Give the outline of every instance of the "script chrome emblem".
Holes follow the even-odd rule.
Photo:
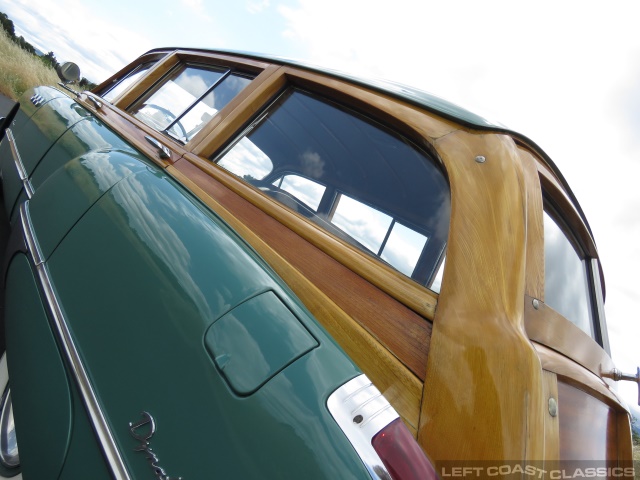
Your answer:
[[[171,477],[167,475],[164,469],[159,466],[159,459],[151,447],[150,441],[156,430],[155,420],[149,413],[143,411],[141,415],[143,419],[135,423],[129,422],[130,434],[141,443],[133,450],[145,453],[148,461],[156,476],[160,480],[182,480],[182,477]]]

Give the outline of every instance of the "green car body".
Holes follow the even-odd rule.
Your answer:
[[[3,467],[2,475],[10,476],[21,471],[25,478],[96,478],[370,478],[365,466],[326,407],[328,396],[360,372],[258,255],[221,220],[161,170],[62,91],[43,86],[26,94],[21,109],[0,147],[4,202],[12,230],[5,263],[5,296],[6,351],[21,465],[16,471]],[[16,153],[25,171],[15,166]]]

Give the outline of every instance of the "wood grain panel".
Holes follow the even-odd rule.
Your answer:
[[[542,459],[544,454],[544,416],[547,401],[543,394],[542,371],[538,357],[524,331],[524,311],[526,225],[525,220],[526,193],[523,169],[516,144],[507,136],[456,131],[437,140],[435,144],[448,172],[452,191],[452,209],[450,233],[443,283],[433,327],[418,438],[436,462],[451,460]],[[476,161],[477,155],[486,158],[482,164]]]
[[[594,258],[598,257],[597,250],[593,239],[576,208],[552,172],[544,165],[539,161],[537,165],[543,190],[550,200],[555,203],[562,213],[562,218],[568,225],[571,230],[578,238],[582,247],[586,249],[587,255]]]
[[[617,462],[617,419],[615,410],[584,392],[563,382],[558,382],[560,439],[560,459],[565,460],[603,460]]]
[[[350,281],[354,278],[342,277],[342,272],[325,277],[321,284],[333,282],[345,289],[346,296],[355,295],[350,301],[346,302],[344,310],[309,278],[307,271],[301,271],[283,255],[291,245],[284,243],[285,251],[275,251],[283,245],[274,245],[270,235],[266,235],[267,242],[261,238],[262,229],[255,227],[230,199],[237,196],[223,187],[188,163],[183,161],[168,168],[168,172],[193,192],[237,231],[277,272],[338,343],[375,384],[399,413],[415,436],[417,428],[422,388],[422,381],[353,318],[353,303],[386,306],[377,302],[378,294],[369,299],[366,293],[358,303],[361,293]],[[293,249],[304,255],[316,255],[298,239]],[[395,333],[399,336],[406,335],[400,327]],[[234,209],[233,213],[222,205],[228,205]],[[332,268],[328,267],[323,273],[331,272]],[[337,299],[344,304],[345,297]],[[372,316],[377,317],[379,312],[373,312]],[[322,259],[330,263],[331,259]],[[302,265],[303,270],[308,266]]]
[[[526,195],[526,225],[527,229],[526,242],[526,263],[525,292],[528,296],[544,300],[544,281],[545,277],[544,250],[543,200],[537,165],[538,161],[531,153],[519,147],[518,152],[523,166],[524,180]]]
[[[208,161],[192,155],[185,155],[185,159],[229,189],[259,208],[336,260],[374,285],[425,318],[432,320],[438,295],[369,255],[325,231],[309,220],[290,210],[233,175]]]
[[[559,426],[559,419],[558,415],[552,416],[547,408],[544,424],[544,460],[547,462],[553,462],[560,459]],[[558,399],[558,385],[556,373],[545,370],[543,372],[543,387],[545,400],[554,399],[557,403]]]
[[[179,161],[175,167],[206,192],[303,274],[345,312],[366,329],[405,364],[417,377],[423,378],[426,366],[431,328],[430,323],[404,306],[286,227],[187,161]]]
[[[133,103],[166,74],[179,63],[179,58],[175,52],[168,55],[156,64],[141,78],[122,93],[113,103],[113,105],[123,110],[129,108]]]
[[[280,67],[270,66],[261,73],[238,95],[224,108],[225,115],[217,115],[190,141],[190,151],[196,155],[208,157],[218,150],[232,137],[240,130],[249,119],[284,87],[284,78],[280,73]]]
[[[533,344],[539,356],[542,367],[546,370],[553,372],[564,382],[577,387],[604,402],[618,409],[627,410],[626,405],[617,394],[604,380],[587,369],[568,358],[543,345],[534,342]]]
[[[95,87],[95,88],[90,91],[99,95],[104,90],[110,88],[115,83],[119,81],[136,67],[140,64],[160,60],[171,52],[159,52],[148,55],[143,55],[117,72]]]
[[[526,296],[525,301],[525,328],[530,339],[547,346],[573,360],[598,376],[613,370],[614,364],[612,360],[602,347],[587,334],[553,309],[540,301],[536,310],[533,305],[533,298]]]

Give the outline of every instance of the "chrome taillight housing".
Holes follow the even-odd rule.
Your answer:
[[[438,478],[432,465],[395,410],[367,377],[363,374],[349,381],[332,393],[327,402],[328,409],[351,443],[374,480],[429,480]]]

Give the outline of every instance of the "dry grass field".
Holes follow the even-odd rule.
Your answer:
[[[11,40],[3,29],[0,29],[0,93],[14,100],[18,100],[21,95],[28,89],[40,85],[55,85],[59,80],[55,70],[46,66],[35,56],[22,49]]]

